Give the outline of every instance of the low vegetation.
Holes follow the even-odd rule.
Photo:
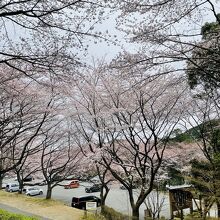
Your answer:
[[[186,220],[202,220],[205,219],[197,216],[195,216],[191,215],[193,216],[187,216],[183,218]],[[219,218],[210,217],[206,217],[206,220],[216,220]]]
[[[102,214],[104,215],[107,220],[127,220],[131,219],[131,217],[127,215],[121,214],[123,213],[118,212],[112,208],[108,207],[109,206],[105,206],[103,207],[102,208]],[[132,220],[134,220],[133,218]]]
[[[186,217],[183,219],[188,220],[202,220],[205,218],[197,217],[192,217],[188,216],[190,217]],[[207,217],[206,220],[216,220],[219,218]]]
[[[88,214],[84,215],[83,220],[127,220],[131,219],[131,215],[130,217],[119,212],[118,212],[111,208],[107,206],[103,206],[102,209],[102,213],[100,214]]]
[[[86,214],[88,215],[84,215],[82,218],[82,220],[105,220],[107,219],[103,216],[98,214]]]
[[[0,219],[3,220],[37,220],[39,219],[35,217],[31,217],[19,214],[12,213],[4,210],[0,209]]]
[[[0,191],[0,203],[23,210],[29,213],[32,213],[33,215],[40,216],[54,220],[80,220],[83,215],[83,211],[81,210],[66,206],[65,204],[59,201],[53,200],[49,200],[49,201],[43,198],[29,197],[15,193],[9,193],[2,191]],[[12,217],[10,220],[14,220]],[[2,220],[1,217],[0,220]]]

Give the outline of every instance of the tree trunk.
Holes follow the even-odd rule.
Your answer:
[[[0,174],[0,189],[1,191],[2,187],[4,175]]]
[[[207,211],[208,213],[207,206],[207,202],[208,201],[204,200],[204,206],[203,211],[203,215],[202,219],[205,220],[206,220],[207,216]]]
[[[101,206],[105,205],[104,196],[104,187],[102,185],[100,195],[101,202]]]
[[[202,201],[202,198],[200,194],[199,196],[199,208],[200,206],[199,211],[201,219],[203,216]]]
[[[24,186],[23,181],[19,182],[19,189],[18,193],[21,194],[22,194]]]
[[[103,187],[102,186],[100,195],[101,201],[101,206],[104,206],[105,204],[106,199],[108,194],[110,190],[107,186],[104,187]],[[104,194],[104,189],[105,187],[105,192]]]
[[[132,220],[139,220],[139,207],[138,207],[134,206],[136,207],[132,207]]]
[[[204,214],[202,218],[204,220],[206,220],[206,214]]]
[[[216,202],[217,210],[217,217],[220,218],[220,202],[218,201]]]
[[[19,185],[19,189],[18,193],[21,194],[22,194],[23,189],[24,185],[23,182],[23,178],[20,177],[19,172],[17,172],[17,178]]]
[[[47,186],[47,190],[46,199],[51,199],[52,193],[52,188],[50,184]]]

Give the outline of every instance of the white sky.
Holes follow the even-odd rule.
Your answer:
[[[111,16],[108,20],[105,20],[103,24],[97,26],[97,31],[101,31],[106,32],[108,29],[108,33],[112,35],[116,35],[118,40],[117,43],[121,45],[115,45],[111,44],[109,45],[105,42],[101,42],[101,43],[97,41],[97,44],[95,44],[91,41],[89,44],[88,55],[87,59],[89,63],[93,58],[97,58],[100,59],[104,57],[106,61],[109,61],[117,55],[118,53],[123,51],[124,49],[130,52],[134,53],[138,51],[141,45],[128,43],[124,38],[125,34],[121,32],[116,29],[116,15]],[[201,26],[205,24],[205,22],[213,22],[216,20],[211,10],[206,8],[203,12],[202,17],[200,17],[200,21],[197,21],[193,23],[183,23],[183,26],[178,26],[187,32],[191,29],[192,30],[198,29],[197,30],[199,33],[201,29]],[[218,0],[216,0],[215,5],[217,13],[220,13],[220,5]]]
[[[138,52],[139,48],[138,44],[133,44],[126,42],[125,35],[124,33],[117,30],[116,27],[116,20],[117,14],[115,11],[114,14],[110,14],[108,19],[104,20],[102,24],[98,24],[96,27],[97,32],[102,31],[100,32],[106,33],[107,30],[110,35],[113,41],[117,38],[116,45],[112,44],[114,43],[100,42],[99,40],[93,39],[88,40],[84,43],[89,45],[88,51],[88,55],[86,57],[82,55],[81,56],[82,60],[88,63],[90,63],[95,59],[103,59],[103,58],[107,61],[109,61],[115,57],[118,54],[124,50],[134,53]],[[187,22],[185,25],[186,29],[198,27],[206,22],[210,22],[215,21],[215,19],[212,12],[211,13],[208,9],[203,12],[204,13],[200,24],[196,23],[194,25],[196,26],[187,27]],[[19,31],[13,26],[7,26],[8,32],[9,30],[12,38],[15,42],[17,38],[23,34]],[[219,11],[220,13],[220,6],[219,1],[215,1],[215,5],[218,13]],[[182,28],[184,29],[184,25]],[[141,20],[141,15],[140,18]]]

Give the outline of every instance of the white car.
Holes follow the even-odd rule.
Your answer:
[[[8,192],[15,192],[19,191],[19,184],[15,183],[7,183],[5,187],[5,190]]]
[[[24,190],[26,195],[31,196],[38,195],[42,195],[43,194],[43,190],[36,187],[30,187],[25,189]]]

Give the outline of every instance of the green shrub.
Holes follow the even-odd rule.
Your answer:
[[[7,211],[0,209],[0,220],[37,220],[39,219],[35,217],[31,217],[19,214],[11,213]]]

